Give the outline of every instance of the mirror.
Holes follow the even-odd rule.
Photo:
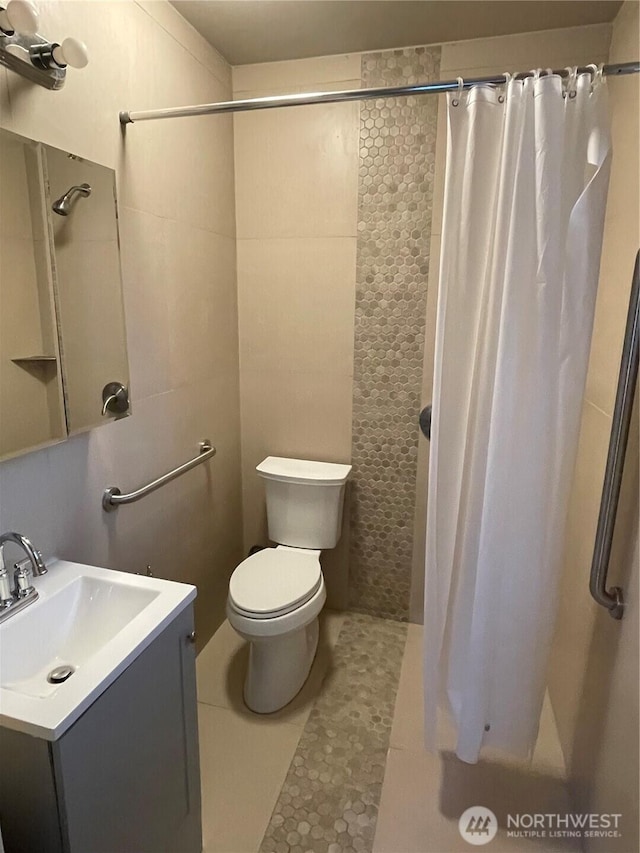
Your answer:
[[[120,268],[115,171],[48,146],[0,130],[0,460],[63,439],[129,413],[128,396],[129,377]]]
[[[59,329],[68,430],[71,435],[107,421],[102,415],[103,390],[109,383],[118,382],[128,389],[129,381],[119,254],[115,171],[48,146],[43,146],[48,209],[52,226],[55,272],[54,289]]]

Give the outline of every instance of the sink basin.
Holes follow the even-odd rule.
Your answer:
[[[0,687],[33,696],[48,696],[62,686],[47,681],[47,676],[51,670],[63,664],[70,665],[76,671],[85,664],[159,595],[158,591],[139,588],[81,575],[52,595],[43,607],[32,606],[24,611],[22,619],[7,622],[0,649]]]
[[[0,724],[50,740],[56,740],[149,644],[175,616],[196,597],[195,586],[56,560],[47,564],[48,573],[34,581],[40,594],[38,600],[0,625]],[[64,679],[58,683],[48,679],[51,672],[65,666]]]

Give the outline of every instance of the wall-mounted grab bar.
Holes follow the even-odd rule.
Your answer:
[[[104,511],[110,512],[116,509],[119,505],[133,503],[137,501],[211,458],[216,454],[216,448],[206,439],[199,443],[200,454],[182,465],[165,474],[148,484],[128,494],[122,494],[120,489],[116,487],[109,487],[103,492],[102,504]]]
[[[639,366],[640,250],[636,256],[617,390],[612,422],[612,426],[592,562],[590,580],[590,592],[596,602],[606,608],[614,619],[621,619],[624,611],[623,591],[619,586],[606,590],[608,569],[628,438]]]

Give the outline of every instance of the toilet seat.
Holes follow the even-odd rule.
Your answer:
[[[318,551],[283,546],[275,548],[266,548],[252,555],[239,564],[233,573],[229,585],[229,604],[239,615],[254,619],[271,619],[288,614],[310,601],[319,590],[323,583]]]

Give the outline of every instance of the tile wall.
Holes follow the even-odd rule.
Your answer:
[[[348,463],[351,452],[351,431],[357,207],[359,103],[354,102],[234,115],[236,184],[244,532],[244,547],[267,542],[264,490],[254,468],[267,454]],[[360,82],[360,56],[333,57],[235,67],[233,73],[235,99],[310,90],[359,88]],[[330,605],[343,608],[347,606],[348,525],[337,548],[322,557]]]
[[[241,556],[241,514],[233,128],[231,118],[200,118],[134,125],[121,133],[118,110],[230,99],[231,69],[167,2],[59,2],[40,0],[41,29],[53,37],[71,33],[86,42],[91,57],[87,69],[69,72],[65,88],[56,93],[26,83],[20,77],[0,67],[0,126],[118,169],[123,278],[134,415],[63,443],[0,465],[0,529],[24,531],[46,554],[131,571],[143,571],[148,563],[156,575],[198,584],[197,627],[203,642],[223,619],[228,576]],[[196,454],[199,439],[210,438],[219,449],[216,458],[142,501],[106,516],[99,501],[105,486],[136,487]],[[87,286],[100,287],[99,268]]]
[[[421,393],[427,289],[429,274],[438,102],[434,97],[406,97],[362,102],[360,114],[360,157],[355,319],[352,440],[353,481],[350,540],[350,602],[355,609],[385,618],[408,620],[414,532],[413,528],[419,434],[417,423]],[[363,54],[361,70],[363,88],[405,85],[439,78],[440,48],[415,48]]]
[[[637,394],[610,564],[609,584],[622,586],[627,604],[623,620],[617,623],[589,597],[588,580],[599,507],[633,267],[640,244],[639,176],[640,124],[640,82],[637,75],[608,81],[612,123],[613,156],[595,321],[577,461],[568,520],[564,573],[561,584],[558,621],[549,675],[550,691],[573,790],[576,809],[622,813],[622,839],[591,839],[587,849],[609,853],[638,849],[638,733],[640,728],[637,683],[639,659],[638,594],[638,403]],[[636,61],[640,54],[640,23],[637,2],[626,2],[614,21],[609,62]]]

